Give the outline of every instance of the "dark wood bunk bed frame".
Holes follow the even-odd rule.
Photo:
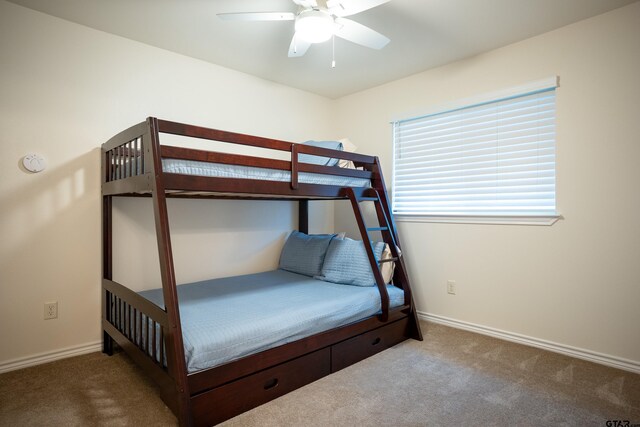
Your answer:
[[[103,245],[102,315],[103,351],[112,355],[114,341],[158,384],[162,399],[175,414],[181,426],[216,424],[363,359],[409,338],[422,339],[403,257],[395,247],[400,247],[378,158],[365,155],[321,148],[150,118],[118,134],[102,145]],[[308,200],[350,199],[363,241],[370,242],[369,232],[378,231],[390,246],[396,266],[392,283],[404,290],[405,300],[403,306],[390,310],[388,294],[370,243],[365,246],[381,297],[381,313],[377,315],[211,368],[191,373],[186,368],[166,201],[167,197],[269,200],[293,200],[299,203],[299,230],[308,234]],[[147,196],[152,197],[165,310],[125,286],[113,281],[112,249],[112,200],[113,196]],[[286,170],[292,174],[289,182],[210,177],[164,173],[161,158],[179,159]],[[291,161],[174,147],[160,144],[161,133],[285,151],[291,153]],[[372,188],[344,187],[297,182],[300,171],[371,179]],[[350,160],[363,170],[300,163],[297,156],[301,153]],[[364,201],[374,202],[379,227],[366,227],[359,204]]]

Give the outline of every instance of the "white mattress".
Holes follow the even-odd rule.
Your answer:
[[[163,172],[168,173],[226,178],[247,179],[287,182],[291,182],[291,171],[244,166],[204,162],[196,161],[162,158]],[[371,184],[369,179],[342,176],[300,172],[298,175],[298,183],[330,185],[344,187],[370,187]]]

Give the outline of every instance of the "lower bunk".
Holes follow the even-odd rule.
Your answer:
[[[404,290],[387,284],[390,304],[389,320],[383,323],[378,316],[381,307],[379,290],[374,287],[345,286],[282,270],[213,280],[177,286],[180,313],[187,371],[187,383],[182,393],[176,389],[174,373],[170,372],[166,344],[171,329],[166,318],[161,289],[136,293],[110,280],[104,279],[105,307],[103,322],[105,333],[105,351],[109,352],[112,338],[160,385],[162,398],[177,415],[181,394],[187,394],[183,404],[189,407],[189,424],[206,426],[216,424],[280,396],[392,346],[410,337],[420,338],[409,306],[404,304]]]

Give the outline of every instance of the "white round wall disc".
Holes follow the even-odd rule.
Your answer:
[[[29,171],[35,173],[42,171],[46,168],[46,161],[40,154],[30,153],[23,158],[23,166]]]

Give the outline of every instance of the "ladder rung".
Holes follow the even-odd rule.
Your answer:
[[[393,258],[382,259],[384,260],[379,260],[378,263],[379,264],[390,262],[394,262],[399,260],[398,259],[397,257],[391,257]]]
[[[368,230],[366,231],[387,231],[388,229],[388,227],[371,227],[366,229]]]
[[[363,201],[376,201],[379,199],[376,197],[360,197],[356,199],[360,202]]]

